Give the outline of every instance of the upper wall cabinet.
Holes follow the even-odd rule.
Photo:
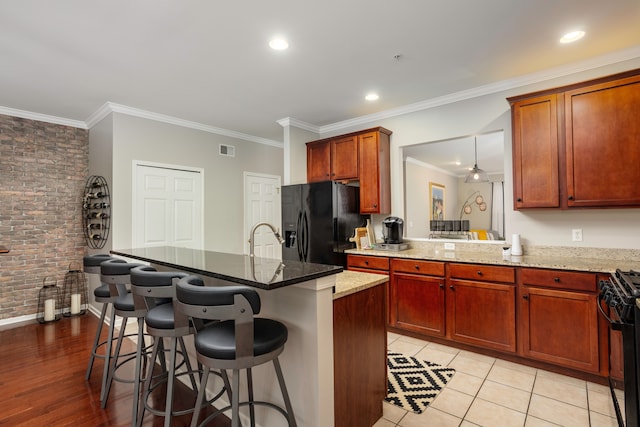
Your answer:
[[[358,141],[357,136],[349,136],[335,139],[318,141],[307,143],[307,178],[308,182],[316,182],[330,180],[353,180],[358,178]]]
[[[640,179],[640,94],[640,69],[629,72],[560,88],[509,98],[512,108],[513,132],[514,209],[537,208],[626,207],[640,206],[640,187],[636,184]]]
[[[376,213],[380,214],[389,213],[391,209],[390,184],[390,131],[380,127],[307,143],[307,182],[314,182],[330,180],[341,181],[358,181],[360,188],[360,207],[361,213],[366,214]]]

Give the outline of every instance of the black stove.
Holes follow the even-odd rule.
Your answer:
[[[639,427],[640,424],[640,309],[636,304],[636,299],[640,297],[640,272],[631,270],[626,272],[618,269],[607,279],[599,282],[600,291],[598,302],[598,308],[603,316],[607,319],[612,330],[620,331],[622,338],[623,368],[624,372],[623,385],[625,404],[623,415],[614,390],[618,382],[610,376],[609,382],[617,419],[619,427]],[[609,314],[605,311],[602,302],[609,308]]]
[[[605,302],[607,306],[614,310],[621,322],[626,323],[634,321],[634,308],[636,305],[636,299],[640,297],[640,272],[632,270],[624,272],[617,268],[615,273],[611,274],[609,280],[600,281],[600,299]]]

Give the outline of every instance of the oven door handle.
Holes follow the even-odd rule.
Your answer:
[[[610,323],[612,329],[615,330],[621,330],[623,324],[620,322],[614,320],[607,314],[605,312],[602,307],[601,303],[603,299],[603,295],[599,293],[598,297],[597,304],[598,309],[603,317]]]

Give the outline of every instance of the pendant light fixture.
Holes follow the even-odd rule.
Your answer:
[[[474,137],[474,144],[475,160],[474,167],[470,170],[465,179],[465,183],[474,183],[489,182],[489,178],[486,172],[478,167],[477,162],[477,137]]]

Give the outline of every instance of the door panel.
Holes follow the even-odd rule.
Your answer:
[[[202,218],[203,194],[202,173],[197,170],[188,170],[173,166],[163,165],[154,165],[138,163],[135,167],[135,185],[132,193],[133,197],[134,216],[132,225],[133,237],[133,247],[161,246],[165,245],[195,248],[202,248],[203,242],[203,227]]]
[[[245,253],[249,253],[250,246],[248,242],[250,233],[254,225],[263,222],[270,224],[281,231],[280,208],[281,201],[280,188],[280,177],[253,173],[245,173],[245,195],[245,236],[246,246]],[[256,229],[254,237],[254,256],[276,259],[282,258],[282,248],[269,227],[261,226]]]

